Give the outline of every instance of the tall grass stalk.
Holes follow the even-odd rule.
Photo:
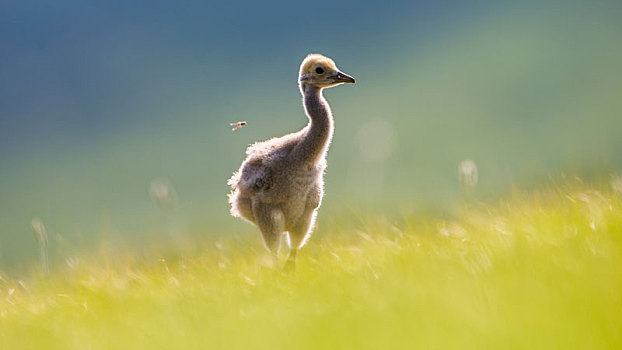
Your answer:
[[[39,250],[39,258],[41,270],[44,275],[49,275],[50,271],[49,265],[48,250],[48,236],[47,231],[43,223],[40,219],[33,219],[31,222],[31,226],[33,230],[36,242],[37,242]]]

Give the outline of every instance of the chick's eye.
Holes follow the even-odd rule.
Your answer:
[[[316,73],[318,74],[322,74],[324,73],[324,69],[320,67],[317,67],[315,70]]]

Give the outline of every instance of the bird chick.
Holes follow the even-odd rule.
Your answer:
[[[261,232],[265,246],[271,253],[276,264],[281,235],[286,231],[290,250],[286,266],[293,270],[297,250],[303,246],[310,236],[323,195],[324,189],[323,177],[326,166],[326,154],[333,135],[334,126],[332,112],[322,93],[323,89],[346,83],[355,83],[355,79],[339,70],[331,58],[316,54],[310,54],[303,61],[300,67],[298,82],[300,91],[303,97],[303,107],[310,122],[302,130],[250,145],[246,152],[247,157],[228,182],[232,189],[229,198],[233,217],[240,217],[256,225]]]

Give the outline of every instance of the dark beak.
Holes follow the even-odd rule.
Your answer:
[[[344,73],[340,72],[339,71],[335,77],[336,82],[341,83],[354,83],[356,82],[354,78]]]

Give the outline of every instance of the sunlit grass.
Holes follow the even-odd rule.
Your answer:
[[[217,241],[202,242],[201,253],[144,257],[118,255],[106,258],[97,255],[69,261],[66,268],[56,268],[49,277],[33,277],[21,280],[4,277],[0,280],[0,349],[260,349],[395,349],[430,348],[445,349],[620,348],[622,344],[622,199],[613,192],[583,188],[520,193],[494,204],[466,204],[449,220],[427,217],[406,216],[397,220],[367,216],[324,224],[301,253],[296,276],[288,276],[263,267],[264,254],[258,237],[221,236]]]

